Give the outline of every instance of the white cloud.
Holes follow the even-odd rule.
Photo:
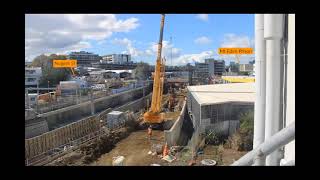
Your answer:
[[[169,43],[169,41],[163,41],[162,44],[162,57],[164,57],[168,60],[170,60],[172,54],[172,58],[175,58],[180,56],[181,49],[177,48],[174,47],[174,45]],[[158,50],[158,43],[151,43],[151,46],[145,51],[147,55],[155,55],[156,57]]]
[[[186,65],[187,63],[191,63],[191,64],[195,62],[204,62],[204,59],[211,57],[218,58],[215,55],[214,51],[203,51],[203,52],[192,54],[186,54],[182,55],[177,58],[173,60],[173,65]]]
[[[144,52],[139,50],[133,46],[132,41],[126,38],[122,39],[115,38],[112,42],[112,43],[124,46],[128,49],[127,50],[122,52],[122,53],[126,53],[131,54],[131,56],[135,57],[140,56],[144,54]]]
[[[221,47],[253,47],[253,42],[248,36],[232,34],[233,33],[228,33],[230,34],[225,34],[221,44]]]
[[[209,37],[201,36],[203,37],[200,37],[194,40],[194,43],[197,44],[201,45],[210,44],[212,42],[211,39],[207,38]]]
[[[203,21],[208,21],[208,14],[200,14],[196,15],[197,18]]]
[[[227,34],[225,34],[223,39],[220,45],[220,47],[237,47],[241,48],[248,47],[254,48],[254,39],[244,35],[238,35],[231,33]],[[253,55],[241,55],[240,58],[240,63],[247,63],[255,56]],[[222,55],[223,58],[229,61],[235,61],[235,55]]]
[[[72,51],[76,51],[90,47],[88,40],[95,40],[102,41],[111,36],[116,32],[128,32],[138,27],[139,25],[138,19],[134,18],[130,18],[122,20],[117,19],[115,15],[111,14],[30,14],[25,16],[25,51],[26,59],[31,60],[36,56],[45,53],[56,53],[60,52],[64,53]]]

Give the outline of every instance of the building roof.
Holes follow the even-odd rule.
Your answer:
[[[253,103],[255,100],[255,92],[254,83],[231,83],[227,84],[217,84],[209,85],[191,86],[187,86],[188,90],[201,106],[202,105],[216,104],[228,102],[246,102]]]

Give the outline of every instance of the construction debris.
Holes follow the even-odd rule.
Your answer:
[[[96,141],[91,144],[84,146],[80,147],[80,149],[81,153],[85,155],[83,162],[84,164],[88,164],[95,160],[103,154],[108,152],[114,148],[115,144],[129,135],[128,129],[126,128],[122,128],[116,131],[110,132],[110,134],[102,136],[99,140]]]
[[[161,154],[163,151],[163,145],[161,144],[152,144],[151,150],[152,152],[156,152],[157,154]]]
[[[116,156],[118,157],[113,157],[113,160],[112,165],[115,166],[123,166],[124,164],[124,160],[125,160],[124,156]]]
[[[152,164],[149,166],[161,166],[158,164]]]
[[[201,162],[202,165],[208,166],[212,166],[216,165],[216,161],[211,159],[203,159]]]
[[[176,159],[174,156],[170,155],[167,155],[163,157],[162,160],[164,160],[170,163]]]

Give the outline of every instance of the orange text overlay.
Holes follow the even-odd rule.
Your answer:
[[[77,60],[53,60],[53,67],[56,68],[67,68],[65,67],[72,68],[76,68],[77,66]]]
[[[253,48],[219,48],[219,54],[253,54]]]

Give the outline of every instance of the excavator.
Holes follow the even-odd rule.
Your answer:
[[[150,110],[143,114],[143,122],[149,124],[159,124],[163,122],[165,117],[164,113],[161,113],[162,108],[161,104],[162,102],[163,90],[165,74],[165,59],[161,57],[162,45],[163,34],[165,15],[163,14],[161,15],[160,32],[160,36],[158,46],[157,58],[156,63],[154,75],[153,90],[151,104]]]

